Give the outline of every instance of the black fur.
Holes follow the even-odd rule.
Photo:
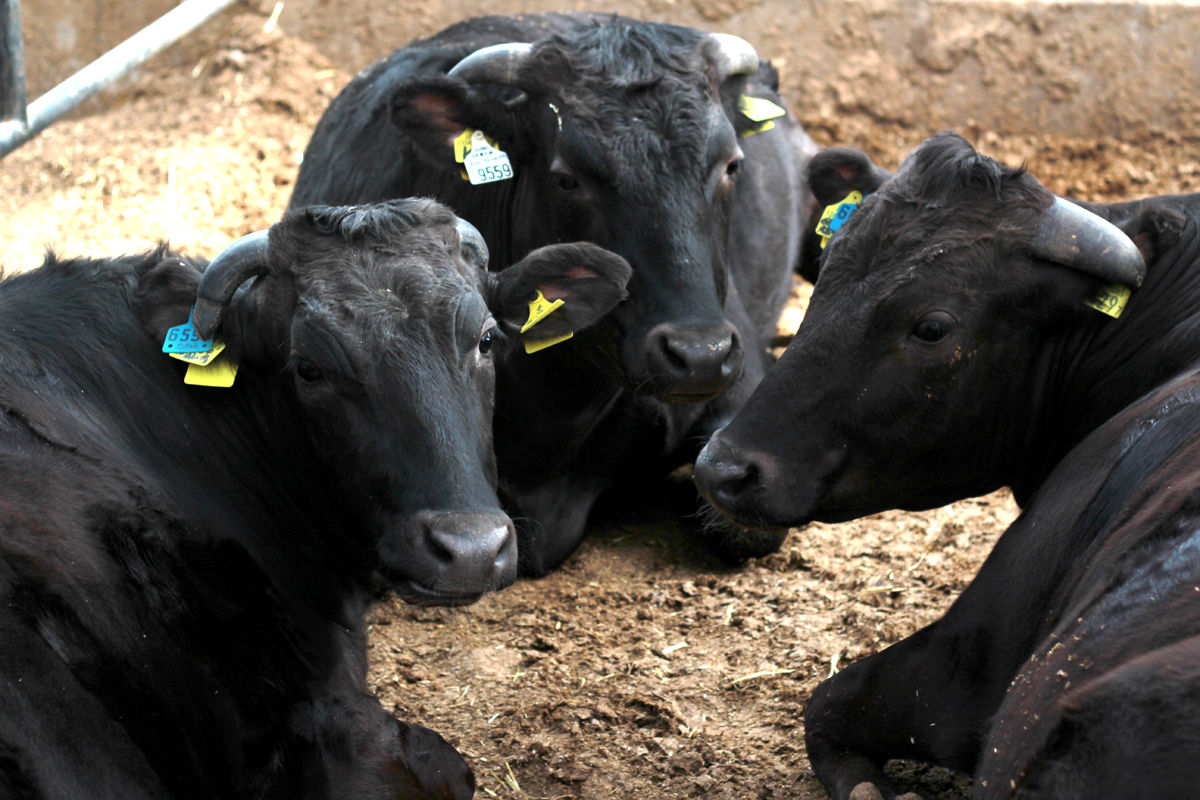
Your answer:
[[[601,14],[546,14],[466,20],[379,60],[353,80],[324,113],[307,150],[290,204],[361,202],[410,194],[436,197],[481,229],[492,253],[492,269],[502,272],[534,247],[554,242],[592,241],[626,258],[633,268],[628,300],[591,333],[532,356],[510,352],[498,373],[496,440],[502,487],[521,519],[522,571],[542,575],[577,547],[593,500],[617,479],[650,481],[694,457],[699,443],[730,419],[770,365],[767,349],[800,252],[801,225],[811,203],[801,172],[814,147],[791,115],[775,120],[775,130],[740,138],[754,125],[736,109],[743,92],[782,104],[775,70],[764,61],[757,74],[715,82],[712,54],[701,31]],[[534,43],[533,57],[518,76],[519,88],[467,83],[445,74],[461,59],[483,46],[512,41]],[[485,130],[511,156],[516,178],[475,187],[462,180],[449,143],[465,127]],[[725,176],[740,148],[746,155],[736,179]]]
[[[750,516],[778,526],[849,519],[892,507],[921,509],[1010,485],[1024,511],[944,618],[895,646],[847,667],[815,690],[805,714],[806,740],[814,770],[834,797],[845,800],[859,783],[871,783],[889,800],[895,795],[881,768],[889,758],[915,758],[975,772],[975,798],[1140,798],[1186,793],[1200,781],[1200,675],[1195,668],[1200,620],[1200,371],[1200,194],[1086,207],[1124,229],[1147,259],[1148,278],[1116,320],[1084,305],[1100,287],[1090,274],[1035,258],[1029,245],[1053,196],[1024,170],[997,165],[955,135],[943,134],[921,145],[891,177],[860,155],[839,151],[813,158],[813,183],[834,195],[855,179],[872,193],[830,241],[806,319],[791,347],[731,425],[711,440],[694,470],[708,497],[735,520]]]
[[[186,322],[203,265],[164,250],[113,259],[58,259],[0,283],[0,738],[0,790],[7,796],[59,798],[468,798],[475,790],[472,772],[455,750],[432,731],[393,719],[366,690],[364,608],[380,571],[405,598],[421,603],[462,604],[515,578],[515,536],[497,500],[490,428],[494,369],[481,344],[492,314],[508,323],[524,309],[502,304],[497,286],[462,254],[453,213],[429,201],[396,201],[381,207],[290,212],[271,232],[270,268],[235,295],[219,332],[240,366],[233,388],[185,386],[185,365],[159,351],[168,327]],[[567,254],[550,247],[529,256],[537,275],[554,280],[585,265],[608,299],[575,319],[588,324],[617,303],[629,266],[593,246],[575,246]]]

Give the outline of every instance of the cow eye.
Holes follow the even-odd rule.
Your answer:
[[[744,159],[739,158],[730,161],[727,165],[725,171],[726,177],[731,178],[735,177],[740,172],[743,165]]]
[[[479,341],[478,346],[479,353],[484,356],[488,355],[492,349],[497,333],[494,324],[489,324],[482,334]]]
[[[951,325],[949,321],[940,317],[927,317],[916,324],[912,331],[912,335],[919,340],[929,344],[940,342],[948,336],[951,330]]]
[[[305,359],[299,359],[296,364],[296,372],[302,381],[309,384],[319,381],[322,377],[322,372],[315,364]]]
[[[577,180],[569,174],[564,172],[552,172],[551,177],[557,187],[563,191],[571,191],[578,188],[579,184]]]

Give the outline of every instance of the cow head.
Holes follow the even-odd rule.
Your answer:
[[[507,204],[511,216],[480,221],[483,234],[505,263],[541,243],[589,240],[623,256],[633,266],[629,300],[614,312],[620,376],[629,388],[670,402],[701,401],[714,397],[741,378],[746,331],[739,331],[724,314],[728,283],[726,251],[734,183],[744,160],[737,133],[754,125],[736,110],[747,76],[758,71],[760,62],[752,47],[739,38],[675,27],[615,19],[604,24],[581,25],[570,32],[533,44],[511,43],[482,48],[463,59],[446,75],[415,80],[400,87],[393,99],[393,121],[460,192],[447,200],[461,212],[467,203]],[[512,181],[472,187],[459,179],[451,143],[467,128],[485,131],[510,156],[517,177]]]
[[[219,331],[240,368],[274,381],[282,400],[267,423],[303,429],[319,459],[370,530],[379,565],[407,600],[448,605],[474,601],[480,593],[512,583],[518,563],[512,521],[499,509],[491,436],[495,353],[518,337],[537,292],[566,303],[529,333],[546,338],[586,327],[622,300],[630,269],[623,260],[590,244],[543,247],[501,274],[487,274],[487,248],[475,229],[432,200],[410,200],[350,208],[313,207],[293,210],[268,231],[245,237],[218,256],[200,279],[193,322],[203,337]]]
[[[894,177],[874,166],[862,152],[836,147],[815,156],[809,167],[811,183],[822,206],[839,202],[855,189],[867,196],[828,243],[809,308],[793,343],[731,424],[714,436],[696,463],[695,480],[707,499],[729,516],[749,525],[790,526],[813,520],[840,521],[891,508],[925,509],[993,490],[1010,481],[1031,443],[1063,433],[1043,423],[1042,407],[1062,396],[1052,381],[1072,352],[1066,342],[1084,340],[1112,321],[1085,304],[1109,283],[1137,288],[1146,272],[1142,254],[1127,234],[1092,213],[1056,198],[1023,169],[1007,168],[979,154],[961,137],[942,133],[911,153]],[[1144,244],[1134,219],[1129,233]]]

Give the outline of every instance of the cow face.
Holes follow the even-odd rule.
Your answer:
[[[1059,388],[1047,382],[1063,341],[1108,319],[1084,304],[1104,284],[1096,278],[1120,247],[1128,263],[1141,258],[1122,233],[1108,225],[1124,243],[1099,239],[1093,263],[1072,263],[1043,244],[1057,235],[1054,220],[1062,204],[1023,170],[1006,168],[978,154],[960,137],[943,134],[913,151],[894,178],[875,167],[861,152],[836,149],[817,155],[810,166],[812,184],[822,205],[838,202],[854,189],[869,194],[827,246],[809,309],[793,343],[733,422],[713,438],[697,462],[695,475],[702,492],[719,510],[744,523],[786,527],[813,520],[840,521],[891,508],[924,509],[993,490],[1004,484],[1029,441],[1059,433],[1038,427],[1038,405],[1053,400]],[[1015,441],[996,434],[1017,431]],[[1067,237],[1086,242],[1091,234]]]
[[[629,299],[613,316],[619,333],[613,346],[621,378],[629,388],[671,402],[710,400],[742,376],[744,336],[724,314],[728,282],[726,252],[734,185],[744,160],[734,125],[751,126],[735,109],[748,73],[758,70],[758,60],[750,46],[672,26],[617,22],[584,26],[534,45],[499,45],[502,55],[476,53],[442,77],[417,81],[401,87],[393,99],[393,122],[435,163],[455,167],[450,143],[468,127],[492,135],[515,163],[515,186],[461,186],[438,193],[458,209],[489,192],[506,197],[513,216],[480,223],[486,239],[510,259],[548,241],[591,241],[624,256],[633,267]]]
[[[234,269],[215,262],[209,272],[232,271],[230,278],[206,274],[198,293],[196,324],[201,331],[219,324],[238,364],[276,375],[320,459],[371,529],[379,563],[403,597],[414,602],[459,605],[513,581],[517,569],[516,543],[511,520],[499,509],[491,432],[495,356],[528,317],[535,290],[565,301],[566,307],[534,330],[539,337],[559,335],[590,324],[622,300],[629,269],[621,259],[587,244],[542,249],[498,277],[486,274],[487,253],[480,237],[444,207],[430,201],[395,201],[377,206],[302,209],[291,212],[270,231],[269,246]],[[254,272],[260,275],[234,298],[232,291]]]

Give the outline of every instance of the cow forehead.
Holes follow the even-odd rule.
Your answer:
[[[894,293],[899,287],[920,277],[962,282],[970,278],[970,267],[986,265],[986,260],[972,259],[966,250],[982,251],[997,235],[995,228],[989,226],[989,215],[950,205],[942,206],[889,195],[886,190],[867,197],[829,244],[826,263],[822,268],[822,278],[828,272],[827,284],[834,286],[872,287],[872,293]]]
[[[374,349],[399,337],[412,336],[418,329],[427,333],[452,335],[456,316],[466,297],[479,297],[477,278],[461,259],[444,249],[417,248],[417,252],[401,253],[392,251],[358,250],[341,264],[323,264],[298,280],[298,294],[305,313],[323,316],[343,329],[353,329],[367,349]],[[468,305],[484,308],[481,297],[478,303]]]
[[[709,165],[719,150],[732,150],[735,143],[733,127],[714,100],[690,103],[677,95],[666,92],[651,97],[643,96],[628,104],[611,97],[597,99],[593,107],[567,110],[557,149],[571,167],[599,178],[625,192],[648,201],[658,199],[653,195],[662,189],[662,180],[668,179],[700,184],[707,180]]]

